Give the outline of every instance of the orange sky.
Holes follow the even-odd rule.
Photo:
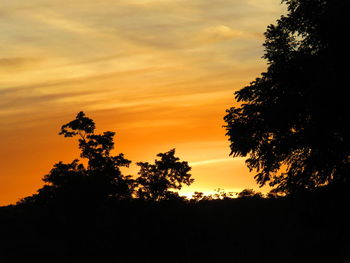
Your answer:
[[[0,163],[0,205],[15,203],[18,199],[34,193],[42,184],[41,179],[57,161],[70,161],[79,155],[75,141],[57,135],[61,125],[72,120],[78,111],[83,111],[96,122],[98,131],[117,131],[115,153],[123,152],[133,162],[154,160],[156,154],[176,147],[177,155],[190,163],[195,182],[191,187],[183,189],[183,193],[198,191],[210,192],[221,187],[227,191],[238,191],[248,187],[258,189],[243,160],[229,158],[229,144],[225,135],[223,117],[227,108],[234,105],[233,92],[246,85],[266,69],[266,64],[261,58],[263,51],[263,34],[267,25],[273,22],[285,11],[279,0],[79,0],[69,2],[61,0],[2,0],[0,8]],[[135,174],[136,170],[132,167],[128,173]]]

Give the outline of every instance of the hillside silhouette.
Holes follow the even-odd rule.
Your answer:
[[[344,90],[348,87],[349,71],[338,60],[348,61],[349,51],[343,36],[349,25],[347,15],[350,3],[338,0],[285,0],[289,13],[267,28],[264,57],[268,63],[267,71],[250,84],[235,93],[239,106],[228,109],[225,117],[226,133],[230,142],[231,155],[248,157],[247,166],[256,173],[255,178],[260,187],[268,183],[274,189],[265,196],[250,189],[245,189],[236,195],[218,190],[217,195],[209,196],[197,191],[190,200],[180,196],[177,191],[193,182],[190,165],[176,156],[175,148],[157,155],[154,163],[138,162],[139,172],[135,176],[123,174],[121,168],[129,166],[131,162],[121,153],[113,155],[115,132],[109,131],[97,135],[95,122],[80,111],[74,119],[62,126],[59,135],[77,140],[81,156],[68,163],[58,162],[43,178],[43,185],[34,195],[23,198],[15,205],[0,207],[0,262],[46,261],[51,262],[150,262],[189,263],[193,262],[284,263],[301,262],[314,263],[350,263],[350,216],[348,209],[350,203],[349,172],[349,122],[348,98]]]
[[[43,260],[51,262],[73,262],[87,260],[102,262],[274,262],[348,262],[349,258],[349,217],[348,209],[349,195],[339,194],[339,191],[330,189],[314,193],[306,193],[302,196],[264,199],[260,197],[251,197],[221,200],[183,201],[164,201],[124,200],[112,201],[99,206],[54,206],[44,207],[33,204],[0,208],[1,238],[1,262],[21,262],[25,260]]]
[[[94,133],[95,123],[81,111],[74,120],[62,126],[60,134],[69,137],[78,136],[78,144],[81,151],[80,157],[87,160],[84,165],[78,158],[67,164],[60,162],[54,165],[53,169],[43,177],[44,185],[37,193],[21,200],[15,205],[0,208],[1,262],[20,262],[26,260],[46,260],[50,262],[78,262],[88,260],[103,262],[220,262],[344,262],[350,256],[349,229],[350,216],[347,210],[350,196],[346,185],[332,184],[314,189],[308,189],[294,194],[282,195],[273,191],[266,196],[251,189],[245,189],[234,198],[233,194],[218,189],[216,195],[206,196],[199,192],[195,193],[191,199],[186,199],[173,190],[181,189],[182,184],[190,185],[194,180],[189,173],[191,169],[188,163],[175,156],[175,149],[160,154],[153,164],[139,161],[140,171],[137,178],[123,175],[118,167],[131,164],[122,154],[112,155],[114,132]]]

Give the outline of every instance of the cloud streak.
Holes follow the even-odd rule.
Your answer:
[[[221,163],[232,162],[233,160],[236,161],[241,161],[247,159],[245,158],[241,158],[237,157],[235,158],[229,158],[213,159],[198,161],[189,163],[191,164],[189,165],[193,167],[197,166],[201,166],[210,165]]]
[[[29,69],[35,65],[36,65],[42,61],[42,59],[36,58],[14,57],[2,57],[4,58],[0,58],[0,72],[8,73],[13,72],[23,71],[24,70]]]

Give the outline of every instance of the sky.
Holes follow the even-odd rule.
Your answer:
[[[266,62],[261,58],[263,54],[264,30],[286,11],[279,0],[98,0],[0,0],[0,205],[15,203],[21,198],[33,194],[43,185],[42,178],[59,161],[69,162],[79,156],[76,140],[69,138],[62,138],[58,133],[62,125],[74,119],[78,111],[83,111],[96,122],[97,132],[116,131],[116,147],[113,153],[117,154],[121,152],[134,163],[141,161],[154,161],[156,154],[175,148],[177,156],[190,164],[195,182],[189,187],[184,187],[181,193],[187,195],[195,191],[210,193],[217,188],[235,192],[248,188],[264,191],[259,189],[244,162],[244,158],[230,158],[229,142],[223,127],[225,110],[236,104],[233,93],[251,82],[266,69]],[[136,175],[138,169],[133,165],[124,173]]]

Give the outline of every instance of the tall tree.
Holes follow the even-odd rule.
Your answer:
[[[337,0],[282,0],[288,7],[288,13],[279,19],[276,24],[267,26],[264,57],[268,63],[267,70],[247,86],[236,92],[235,97],[241,106],[228,109],[225,117],[227,134],[230,140],[231,156],[248,156],[246,162],[249,168],[256,171],[255,179],[261,187],[268,182],[277,191],[288,193],[334,183],[349,183],[349,112],[347,91],[349,87],[350,74],[346,66],[340,61],[349,62],[350,52],[344,37],[350,25],[348,18],[349,1]]]
[[[136,180],[139,188],[137,192],[138,197],[143,199],[157,201],[171,199],[177,196],[177,194],[170,190],[180,190],[183,184],[190,185],[194,181],[189,173],[191,168],[186,161],[180,161],[179,157],[175,157],[175,148],[165,153],[160,153],[156,156],[160,157],[160,160],[155,160],[154,165],[147,162],[140,162],[136,164],[140,167],[139,176]]]
[[[134,182],[129,176],[124,176],[120,170],[120,167],[127,167],[132,162],[124,158],[123,153],[115,156],[111,155],[111,151],[114,147],[114,143],[113,138],[116,133],[108,131],[101,134],[95,134],[95,124],[93,120],[85,116],[84,112],[79,112],[74,120],[62,126],[61,130],[59,134],[65,137],[71,137],[78,136],[79,147],[81,151],[80,157],[87,159],[87,167],[77,159],[70,163],[66,164],[60,162],[54,165],[54,168],[42,179],[46,184],[43,188],[39,190],[39,196],[48,200],[52,199],[63,200],[70,202],[76,201],[93,202],[100,202],[109,198],[120,199],[131,198],[133,190]]]

